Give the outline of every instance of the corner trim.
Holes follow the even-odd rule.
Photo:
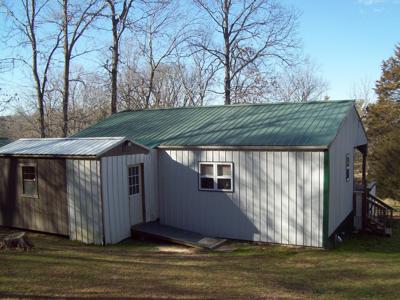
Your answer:
[[[323,246],[324,248],[328,248],[329,231],[329,204],[330,176],[330,162],[329,151],[325,151],[324,154],[324,175],[323,196]]]

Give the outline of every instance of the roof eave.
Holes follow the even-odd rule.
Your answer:
[[[160,145],[156,148],[166,150],[178,150],[182,149],[199,150],[231,150],[254,151],[323,151],[328,150],[328,145],[319,145],[315,146],[309,145],[305,146],[299,145],[282,146],[254,145]]]

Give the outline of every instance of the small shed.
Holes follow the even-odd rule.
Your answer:
[[[0,148],[0,225],[70,236],[72,240],[98,244],[114,243],[126,237],[132,225],[154,218],[157,213],[153,211],[152,192],[145,192],[151,182],[137,181],[137,178],[145,178],[139,175],[152,166],[148,148],[121,137],[102,137],[98,138],[75,138],[21,139]],[[141,193],[124,202],[118,202],[118,196],[128,199],[128,189],[140,189]],[[123,162],[126,167],[116,168]]]

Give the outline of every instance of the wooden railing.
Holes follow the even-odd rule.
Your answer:
[[[375,226],[377,230],[381,231],[384,233],[386,229],[392,227],[393,213],[393,208],[385,203],[380,199],[374,195],[368,194],[368,218],[371,223]]]

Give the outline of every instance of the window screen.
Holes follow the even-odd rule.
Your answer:
[[[37,173],[36,166],[21,166],[22,174],[22,191],[24,196],[33,197],[38,197]]]

